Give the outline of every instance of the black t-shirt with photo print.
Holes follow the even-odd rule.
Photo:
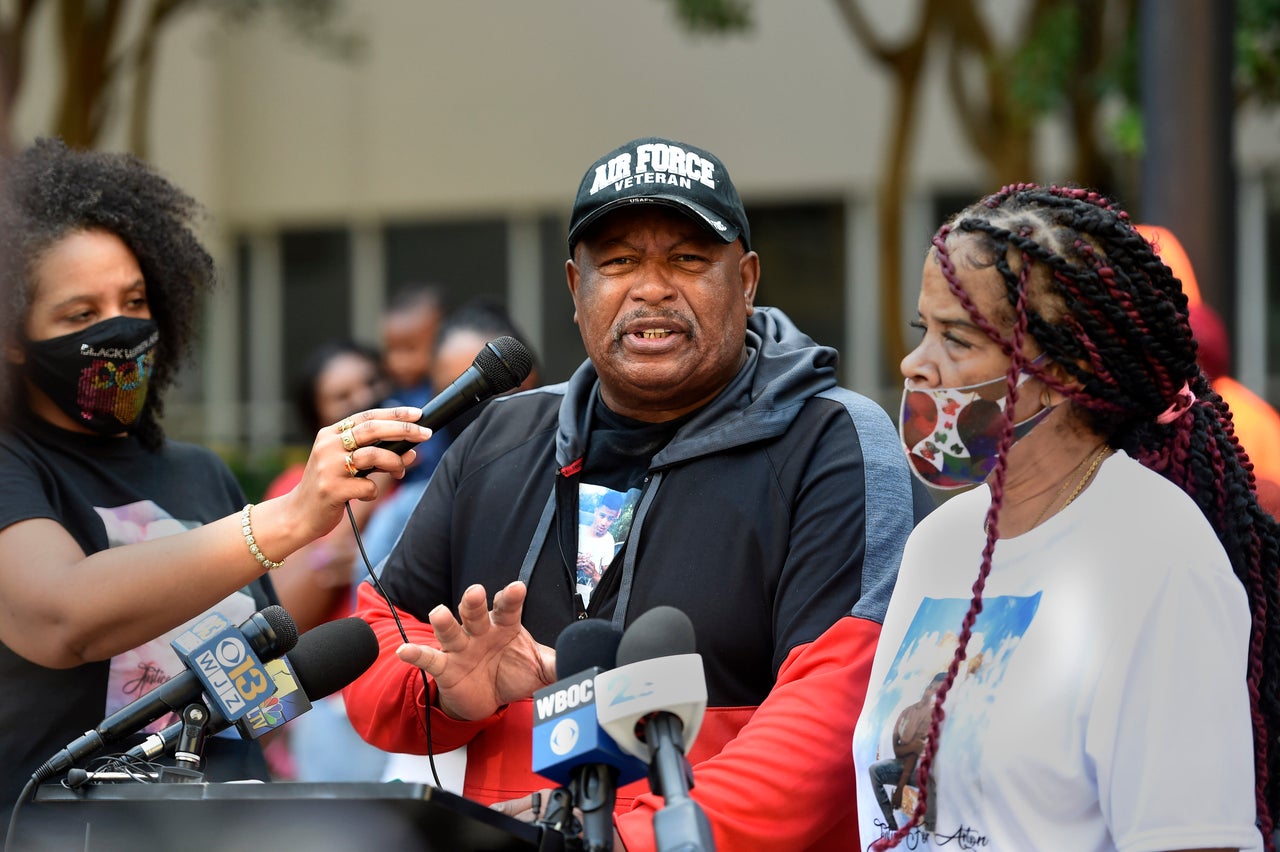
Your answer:
[[[579,519],[577,539],[577,591],[582,609],[588,605],[592,594],[617,553],[621,551],[630,528],[635,508],[641,496],[650,462],[693,414],[688,414],[674,420],[658,423],[635,420],[613,412],[597,397],[593,422],[580,480],[578,497]]]

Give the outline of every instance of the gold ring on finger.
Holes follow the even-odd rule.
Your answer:
[[[359,446],[355,438],[352,430],[340,432],[340,438],[344,449],[349,452],[353,452]]]
[[[345,418],[337,424],[337,432],[340,434],[344,433],[354,428],[355,423],[352,417]]]
[[[358,476],[358,468],[355,466],[352,453],[349,451],[345,457],[345,464],[347,472],[353,477]]]

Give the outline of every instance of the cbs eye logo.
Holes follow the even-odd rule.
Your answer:
[[[230,636],[219,641],[215,649],[215,657],[226,670],[226,674],[238,694],[247,702],[251,702],[268,691],[271,682],[265,670],[248,650],[244,641],[238,637]]]
[[[580,736],[580,731],[577,723],[572,717],[566,717],[556,724],[550,736],[549,744],[553,753],[560,756],[570,753],[576,745]]]

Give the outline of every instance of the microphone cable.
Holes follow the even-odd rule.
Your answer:
[[[445,404],[434,410],[432,424],[443,425],[466,408],[491,396],[514,389],[526,379],[533,367],[533,357],[525,345],[512,336],[503,336],[487,342],[477,355],[469,368],[433,400]],[[394,605],[381,583],[366,553],[351,506],[348,500],[344,506],[366,571],[379,593],[387,603],[404,643],[410,642]],[[436,788],[442,788],[434,758],[429,704],[424,711],[424,729],[427,740],[427,755]],[[406,441],[379,442],[378,446],[402,453],[414,447]],[[425,695],[428,700],[430,692],[426,671],[420,668]],[[424,412],[423,419],[418,421],[424,425],[428,415]],[[461,386],[469,389],[454,393]],[[356,475],[365,475],[365,470]]]
[[[37,780],[34,774],[28,780],[22,789],[10,813],[4,845],[5,852],[16,849],[13,844],[16,833],[17,816],[20,808],[27,799],[34,796]]]
[[[357,547],[369,578],[379,593],[386,602],[404,643],[410,643],[407,633],[399,616],[396,607],[388,595],[371,563],[363,544],[358,525],[349,501],[344,504]],[[424,688],[424,699],[427,705],[424,710],[424,729],[427,745],[427,757],[433,781],[437,788],[443,789],[435,762],[431,728],[431,715],[429,703],[430,690],[425,669],[418,668]]]

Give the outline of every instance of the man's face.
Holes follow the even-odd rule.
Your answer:
[[[595,535],[601,536],[609,530],[619,517],[621,511],[604,505],[600,505],[595,512],[592,528]]]
[[[634,419],[653,422],[672,420],[707,403],[731,380],[745,359],[745,330],[759,277],[758,255],[744,251],[740,242],[725,244],[689,217],[661,205],[641,204],[609,214],[583,237],[566,267],[577,322],[587,351],[600,377],[602,397],[611,410]]]

